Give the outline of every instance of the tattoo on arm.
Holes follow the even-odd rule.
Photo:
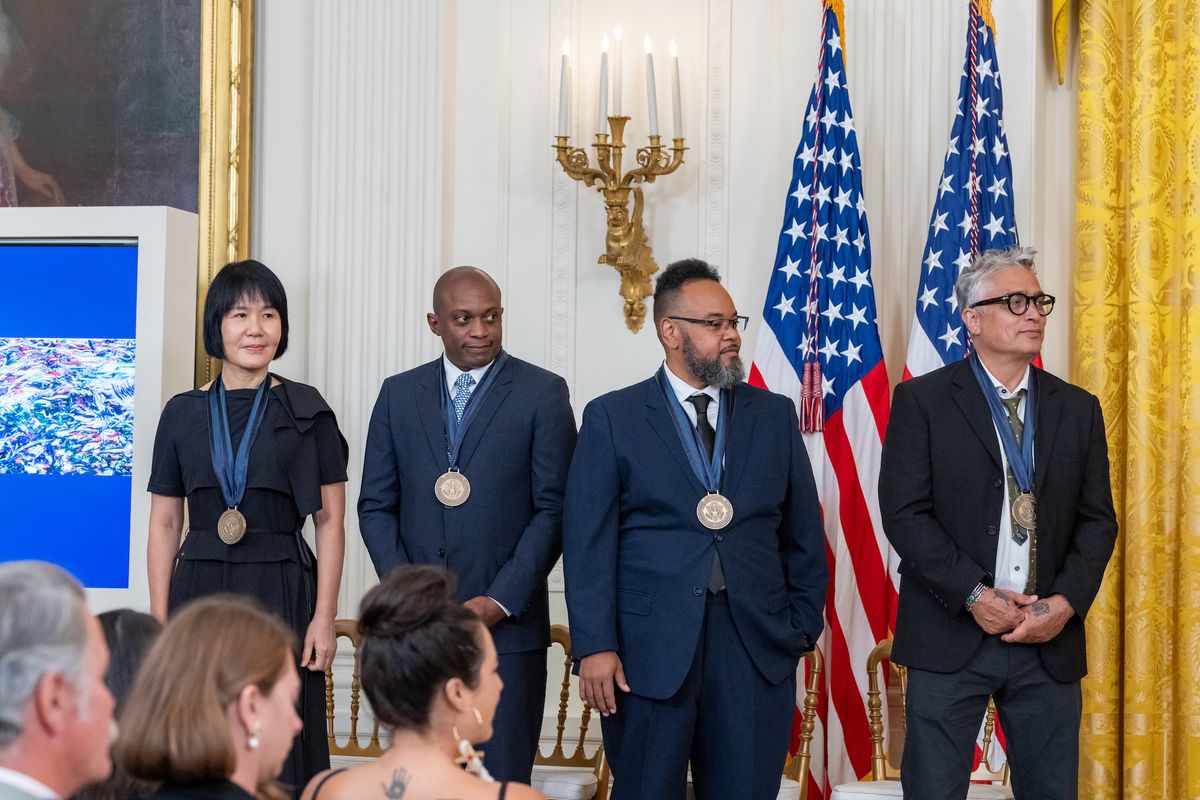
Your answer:
[[[409,777],[405,769],[394,770],[390,785],[380,784],[383,791],[383,796],[389,800],[398,800],[404,797],[409,781]]]
[[[1001,603],[1006,603],[1011,602],[1011,599],[1007,593],[1001,590],[993,589],[994,595],[994,600]]]
[[[1050,610],[1048,602],[1040,600],[1033,604],[1032,609],[1034,615],[1039,617],[1049,614]]]

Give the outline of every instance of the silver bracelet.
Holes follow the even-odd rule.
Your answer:
[[[965,608],[970,612],[974,606],[982,597],[988,588],[980,581],[973,590],[968,595],[965,604]]]

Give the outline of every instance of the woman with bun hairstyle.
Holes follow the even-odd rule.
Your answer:
[[[153,800],[283,800],[287,795],[275,784],[302,723],[295,710],[301,683],[294,659],[295,638],[279,618],[266,612],[249,598],[220,594],[195,601],[172,617],[140,668],[122,714],[120,732],[114,752],[115,760],[133,777],[162,784]]]
[[[163,408],[155,440],[149,490],[152,494],[147,555],[151,614],[164,621],[194,599],[222,592],[250,595],[287,624],[300,645],[295,658],[301,671],[300,714],[305,726],[284,766],[282,782],[298,792],[314,774],[329,768],[325,715],[325,673],[335,654],[334,622],[344,554],[344,521],[348,450],[332,410],[315,388],[274,375],[268,368],[287,349],[289,329],[286,292],[276,275],[260,262],[249,260],[228,264],[215,275],[205,299],[202,333],[207,354],[223,360],[220,374],[209,385],[174,396]],[[315,557],[300,531],[309,516],[315,525]],[[188,531],[183,535],[186,503]]]
[[[379,722],[393,730],[390,746],[378,760],[364,766],[318,774],[306,788],[301,800],[361,800],[368,798],[415,800],[439,800],[450,797],[466,800],[546,800],[543,794],[525,785],[492,782],[473,746],[491,738],[493,717],[503,687],[496,652],[489,632],[476,615],[455,599],[453,575],[441,568],[421,565],[396,567],[364,597],[360,612],[360,670],[362,687]]]

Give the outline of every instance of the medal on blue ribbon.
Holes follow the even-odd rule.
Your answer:
[[[987,375],[977,354],[973,353],[970,357],[971,367],[975,378],[986,400],[1019,492],[1011,503],[1012,519],[1022,528],[1029,531],[1036,530],[1036,501],[1032,492],[1033,476],[1033,446],[1036,422],[1037,376],[1036,370],[1030,369],[1021,442],[1018,443],[1010,425],[1007,413],[991,380]]]
[[[687,459],[695,476],[707,492],[697,504],[696,515],[702,525],[711,530],[723,529],[731,523],[734,511],[732,503],[720,493],[731,403],[731,393],[723,389],[720,405],[711,460],[706,456],[696,428],[690,420],[671,387],[663,366],[656,376]]]
[[[217,532],[222,541],[229,545],[235,544],[243,538],[247,529],[247,521],[239,509],[246,490],[250,450],[261,426],[269,400],[269,391],[272,378],[268,373],[256,391],[252,407],[239,443],[235,453],[230,432],[226,390],[219,373],[207,394],[212,463],[227,510],[220,515],[217,524]]]
[[[466,502],[470,495],[471,484],[459,468],[458,459],[460,450],[468,430],[508,358],[508,354],[501,350],[468,400],[460,422],[455,415],[444,370],[439,367],[440,407],[445,424],[448,459],[448,470],[435,480],[434,492],[437,499],[447,508],[454,508]]]

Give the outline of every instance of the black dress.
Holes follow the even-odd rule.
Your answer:
[[[188,784],[169,784],[163,787],[153,796],[152,800],[254,800],[254,796],[227,780],[197,782]]]
[[[149,492],[187,499],[189,530],[178,553],[169,591],[168,614],[172,614],[188,601],[214,593],[231,592],[253,596],[269,611],[281,617],[294,632],[300,647],[315,609],[317,567],[315,557],[299,532],[306,518],[321,508],[321,486],[347,481],[348,448],[329,406],[313,387],[281,379],[281,383],[270,390],[265,417],[250,453],[246,493],[240,506],[249,526],[242,541],[228,546],[216,535],[216,521],[226,508],[212,465],[206,391],[194,390],[173,397],[164,408],[155,440]],[[302,686],[298,711],[304,723],[279,779],[298,794],[313,775],[330,767],[326,735],[324,674],[301,669]],[[226,390],[231,438],[236,449],[248,418],[255,389]]]

